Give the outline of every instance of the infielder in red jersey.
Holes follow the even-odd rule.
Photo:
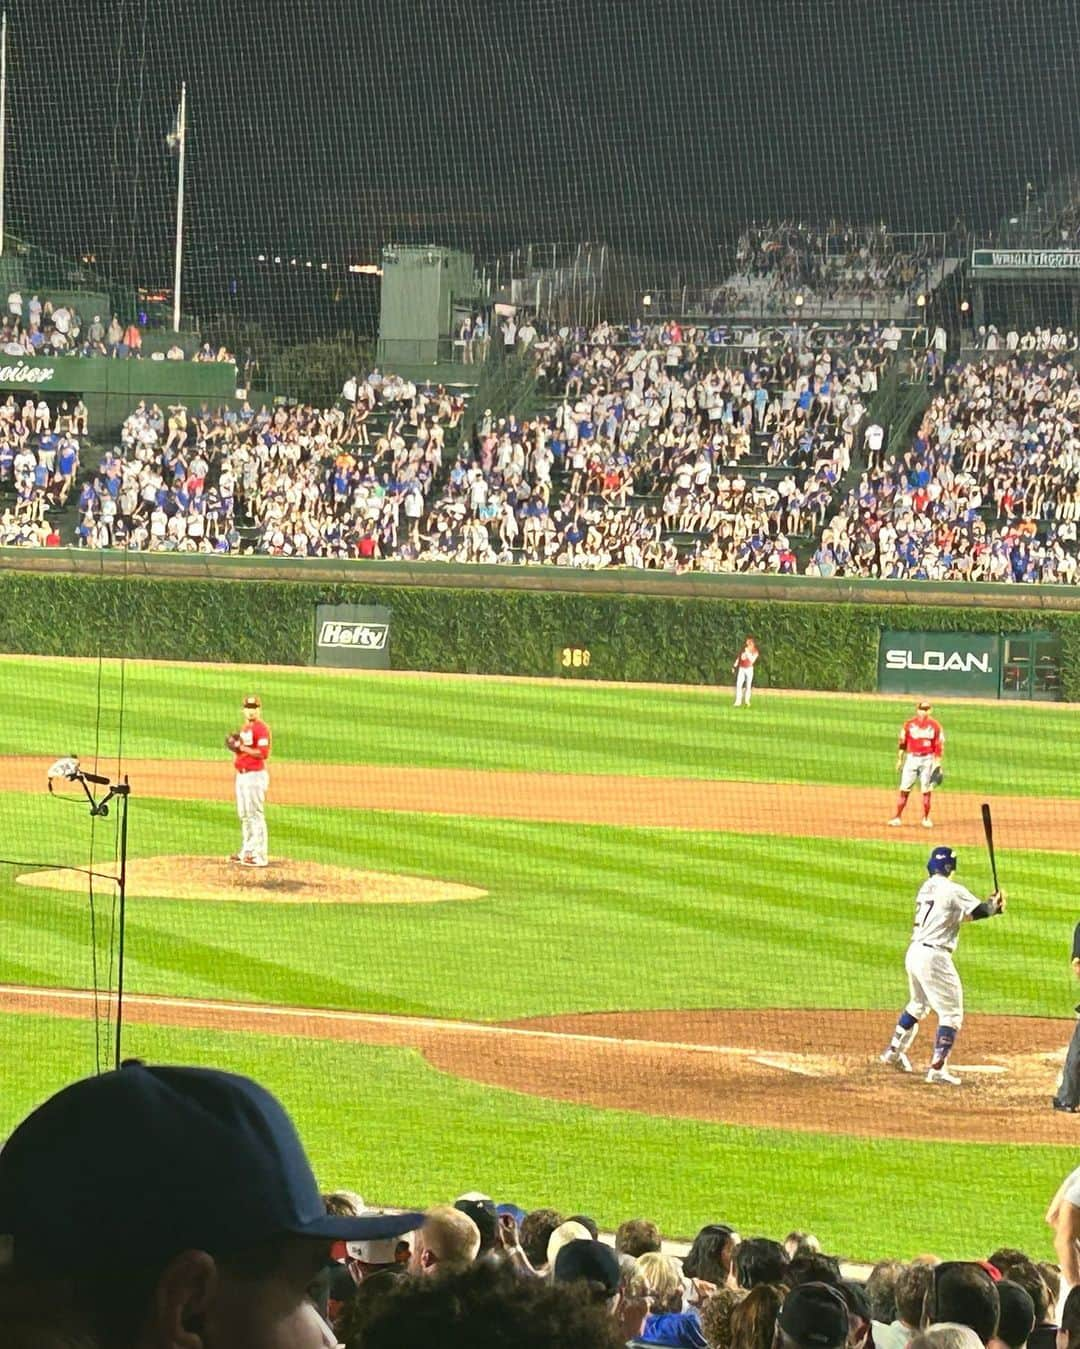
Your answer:
[[[226,744],[233,752],[237,809],[242,831],[241,849],[228,860],[244,866],[264,867],[268,865],[268,841],[264,807],[268,784],[267,761],[270,755],[271,738],[269,728],[261,718],[261,700],[254,695],[244,698],[243,707],[244,726],[241,731],[228,736]]]
[[[889,822],[890,826],[899,827],[912,788],[918,780],[922,793],[922,826],[932,828],[931,807],[935,770],[940,769],[944,745],[944,734],[940,723],[931,716],[932,707],[929,701],[923,700],[917,706],[915,716],[906,721],[901,729],[898,744],[897,770],[901,772],[900,785],[895,815]]]

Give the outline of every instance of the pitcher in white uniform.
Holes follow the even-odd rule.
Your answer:
[[[270,727],[261,719],[261,700],[255,695],[250,695],[243,700],[244,726],[229,740],[234,747],[235,789],[238,816],[241,824],[241,848],[228,859],[241,866],[264,868],[268,866],[268,844],[265,814],[265,801],[269,785],[267,765],[271,749]]]
[[[926,866],[929,875],[916,896],[915,922],[905,960],[910,999],[901,1014],[889,1045],[880,1060],[908,1074],[913,1070],[907,1052],[917,1034],[919,1023],[932,1009],[939,1023],[926,1081],[937,1085],[959,1085],[961,1079],[947,1069],[947,1061],[963,1021],[963,989],[951,955],[956,948],[961,923],[995,916],[1005,910],[1005,893],[996,890],[982,901],[950,877],[958,865],[953,849],[939,846],[932,851]]]

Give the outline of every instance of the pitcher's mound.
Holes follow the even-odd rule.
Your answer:
[[[130,898],[276,903],[369,904],[413,904],[482,898],[487,891],[436,879],[370,871],[305,861],[273,860],[267,868],[248,868],[217,858],[185,856],[165,856],[128,860],[125,894]],[[17,879],[20,885],[85,893],[89,877],[77,870],[55,869],[21,874]],[[97,880],[98,889],[112,889],[108,880]]]

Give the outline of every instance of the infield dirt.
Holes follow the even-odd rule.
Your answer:
[[[277,763],[272,766],[268,804],[468,816],[562,823],[671,828],[834,838],[923,839],[916,802],[909,808],[906,829],[889,829],[886,823],[894,810],[895,794],[887,790],[813,785],[621,776],[499,772],[354,764],[349,765]],[[1002,796],[992,797],[997,847],[1074,851],[1080,838],[1080,799]],[[228,763],[129,760],[122,765],[136,794],[151,797],[198,800],[233,801],[233,772]],[[937,831],[952,845],[983,844],[979,796],[946,791],[935,793],[934,818]],[[39,758],[0,757],[0,791],[32,792],[45,790],[45,766]]]
[[[1080,1120],[1051,1111],[1050,1100],[1073,1023],[1043,1018],[976,1016],[966,1023],[955,1055],[961,1086],[937,1087],[883,1066],[876,1057],[892,1028],[888,1014],[851,1011],[723,1010],[575,1014],[494,1024],[131,994],[124,999],[124,1023],[259,1033],[415,1049],[445,1074],[548,1099],[646,1114],[777,1129],[868,1137],[1027,1144],[1075,1144]],[[81,1019],[94,1015],[94,996],[86,991],[0,986],[0,1011],[44,1013]]]

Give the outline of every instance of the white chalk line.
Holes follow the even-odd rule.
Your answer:
[[[348,1010],[231,1002],[227,1000],[184,998],[166,995],[126,994],[125,1005],[135,1008],[206,1011],[227,1016],[236,1014],[274,1019],[297,1018],[343,1024],[367,1025],[408,1030],[563,1043],[575,1043],[625,1049],[667,1050],[743,1059],[774,1070],[812,1078],[828,1077],[830,1073],[809,1063],[815,1059],[820,1064],[824,1056],[783,1052],[773,1054],[754,1048],[548,1030],[426,1017],[361,1012]],[[93,1002],[93,991],[0,984],[0,998],[22,999],[27,1002],[57,1000],[77,1004]],[[1002,1074],[1009,1070],[1001,1065],[957,1065],[958,1071],[979,1074]],[[110,1008],[113,1000],[110,993],[101,999]]]
[[[403,1029],[601,1045],[620,1048],[673,1049],[688,1052],[753,1059],[762,1052],[757,1049],[665,1040],[657,1040],[556,1031],[414,1016],[371,1013],[343,1010],[243,1003],[209,999],[183,998],[165,995],[125,994],[124,1004],[131,1007],[194,1010],[275,1018],[301,1018],[348,1024],[362,1024]],[[78,1003],[92,1001],[93,991],[0,984],[0,997],[25,998],[28,1002],[56,1000]],[[102,1000],[109,1004],[113,999],[107,994]]]

